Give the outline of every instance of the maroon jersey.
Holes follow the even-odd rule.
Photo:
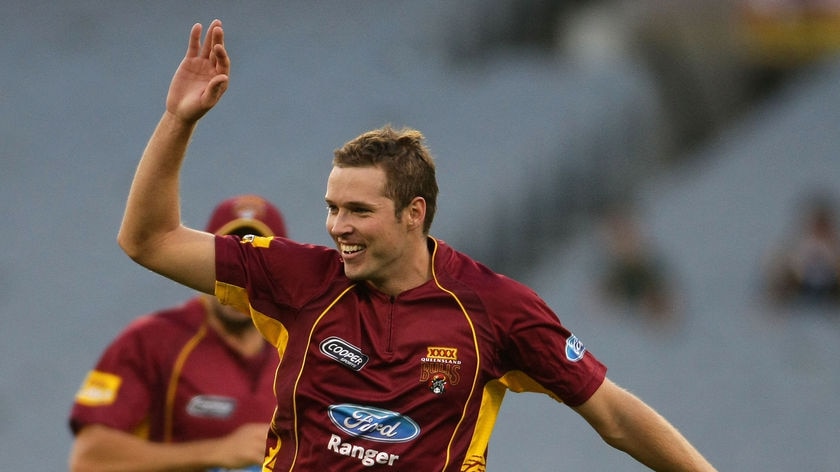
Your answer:
[[[155,442],[181,442],[224,436],[245,423],[270,421],[275,403],[272,387],[279,357],[269,344],[256,358],[245,358],[228,346],[207,323],[208,308],[201,298],[195,298],[178,307],[141,317],[133,321],[108,347],[77,393],[70,417],[71,428],[76,433],[83,425],[100,424],[132,433]]]
[[[222,302],[249,309],[260,331],[284,354],[275,385],[278,403],[270,434],[265,471],[358,471],[367,470],[440,471],[484,471],[488,441],[506,389],[542,392],[573,406],[585,402],[603,382],[606,370],[561,323],[545,302],[524,285],[495,273],[433,238],[428,239],[433,258],[433,280],[393,297],[345,277],[339,252],[328,248],[300,244],[281,238],[257,238],[243,244],[231,238],[216,238],[216,292]]]

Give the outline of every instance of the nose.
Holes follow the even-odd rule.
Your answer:
[[[348,234],[352,231],[352,227],[349,223],[347,216],[347,212],[340,210],[328,214],[326,224],[328,233],[335,237]]]

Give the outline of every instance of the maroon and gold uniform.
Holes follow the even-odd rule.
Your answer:
[[[345,277],[339,252],[328,248],[295,243],[284,238],[257,238],[241,243],[231,238],[216,238],[216,293],[221,301],[250,311],[261,333],[284,354],[276,382],[277,406],[269,437],[265,471],[388,470],[433,471],[483,471],[491,432],[506,390],[543,392],[572,406],[585,402],[604,381],[606,370],[560,322],[551,309],[530,289],[485,267],[433,238],[428,239],[433,258],[433,277],[428,283],[391,297]]]
[[[275,405],[272,389],[278,358],[277,352],[267,344],[258,356],[246,358],[230,348],[208,324],[209,309],[203,298],[194,298],[180,306],[144,316],[133,321],[106,349],[93,370],[89,372],[75,398],[70,417],[70,425],[74,432],[89,424],[99,424],[131,433],[155,442],[182,442],[224,436],[245,423],[269,421]]]

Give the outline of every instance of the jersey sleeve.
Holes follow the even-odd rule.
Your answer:
[[[154,362],[145,355],[138,327],[146,320],[142,318],[132,323],[107,347],[92,370],[88,372],[80,388],[75,396],[70,416],[70,427],[74,434],[83,426],[91,424],[100,424],[134,434],[148,416],[152,396],[151,392],[157,381],[154,377]]]
[[[507,298],[516,302],[506,304],[506,314],[498,319],[497,329],[501,329],[505,354],[511,370],[502,380],[513,391],[534,391],[546,393],[570,406],[578,406],[590,398],[603,382],[606,376],[606,367],[588,350],[583,342],[562,324],[554,312],[539,296],[523,286],[518,286],[518,295]]]
[[[326,291],[326,285],[335,279],[335,273],[343,273],[340,257],[336,251],[320,246],[297,243],[285,238],[251,237],[241,240],[232,236],[216,236],[216,295],[222,303],[235,306],[246,312],[253,308],[260,312],[276,318],[282,318],[290,313],[295,313],[308,302]]]

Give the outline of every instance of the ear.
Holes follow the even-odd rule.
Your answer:
[[[424,198],[418,196],[413,199],[405,209],[406,221],[410,229],[419,228],[422,230],[425,218],[426,210],[426,203]]]

